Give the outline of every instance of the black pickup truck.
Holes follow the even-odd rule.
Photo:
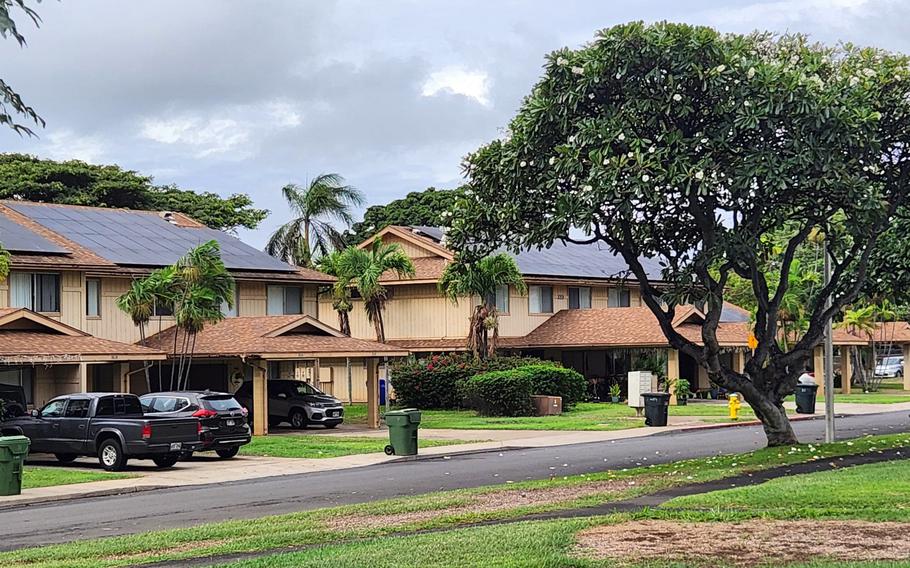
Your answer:
[[[0,425],[4,433],[20,432],[31,440],[30,452],[54,454],[61,463],[68,463],[80,456],[97,456],[103,468],[110,471],[122,470],[129,459],[151,459],[158,467],[172,467],[183,453],[195,450],[201,442],[199,437],[200,421],[195,418],[165,418],[144,414],[138,397],[131,394],[105,393],[79,393],[57,397],[48,402],[40,411],[34,410],[28,415],[6,420]]]

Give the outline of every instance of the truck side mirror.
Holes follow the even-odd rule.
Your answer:
[[[39,418],[40,416],[40,412],[36,409],[32,409],[29,413],[30,416],[35,418]]]

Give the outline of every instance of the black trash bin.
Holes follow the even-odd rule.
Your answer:
[[[668,393],[656,392],[658,393],[644,393],[642,396],[644,400],[645,410],[645,425],[657,427],[666,426],[668,421],[668,411],[670,396]]]
[[[818,389],[818,385],[809,383],[801,383],[796,386],[795,394],[796,406],[796,412],[799,414],[815,414],[816,394]]]

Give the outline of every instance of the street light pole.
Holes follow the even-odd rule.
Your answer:
[[[833,333],[832,318],[828,317],[826,321],[824,345],[824,386],[825,408],[825,439],[828,444],[835,441],[834,393],[833,360]],[[831,277],[831,264],[828,252],[828,243],[827,238],[823,241],[824,269],[824,283],[827,287]],[[832,304],[830,293],[825,301],[825,310],[829,309]],[[850,379],[842,377],[842,381]]]

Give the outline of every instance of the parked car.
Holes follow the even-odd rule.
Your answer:
[[[285,421],[295,428],[302,429],[312,425],[321,425],[332,429],[343,422],[344,408],[340,400],[324,393],[306,382],[293,380],[276,380],[267,380],[268,389],[269,425],[276,426]],[[235,394],[236,399],[247,408],[252,410],[252,383],[247,380]]]
[[[0,420],[18,417],[26,414],[27,409],[27,405],[24,388],[18,385],[0,384],[0,408],[2,408],[2,413],[0,413]]]
[[[889,356],[882,359],[876,366],[874,370],[875,376],[884,377],[902,377],[904,360],[903,356]]]
[[[201,427],[199,438],[202,445],[194,451],[215,451],[219,457],[226,459],[236,456],[240,447],[251,442],[251,432],[247,422],[247,410],[229,393],[206,391],[174,391],[147,394],[140,397],[143,410],[146,414],[174,417],[193,417],[199,420]]]
[[[34,410],[29,414],[8,420],[0,424],[5,432],[16,431],[31,440],[30,453],[53,453],[61,463],[68,463],[80,456],[97,456],[102,467],[110,471],[123,470],[129,459],[150,459],[159,467],[172,467],[184,452],[193,451],[200,446],[199,435],[201,425],[198,419],[149,415],[144,415],[137,395],[112,393],[79,393],[57,397],[48,402],[41,410]]]

